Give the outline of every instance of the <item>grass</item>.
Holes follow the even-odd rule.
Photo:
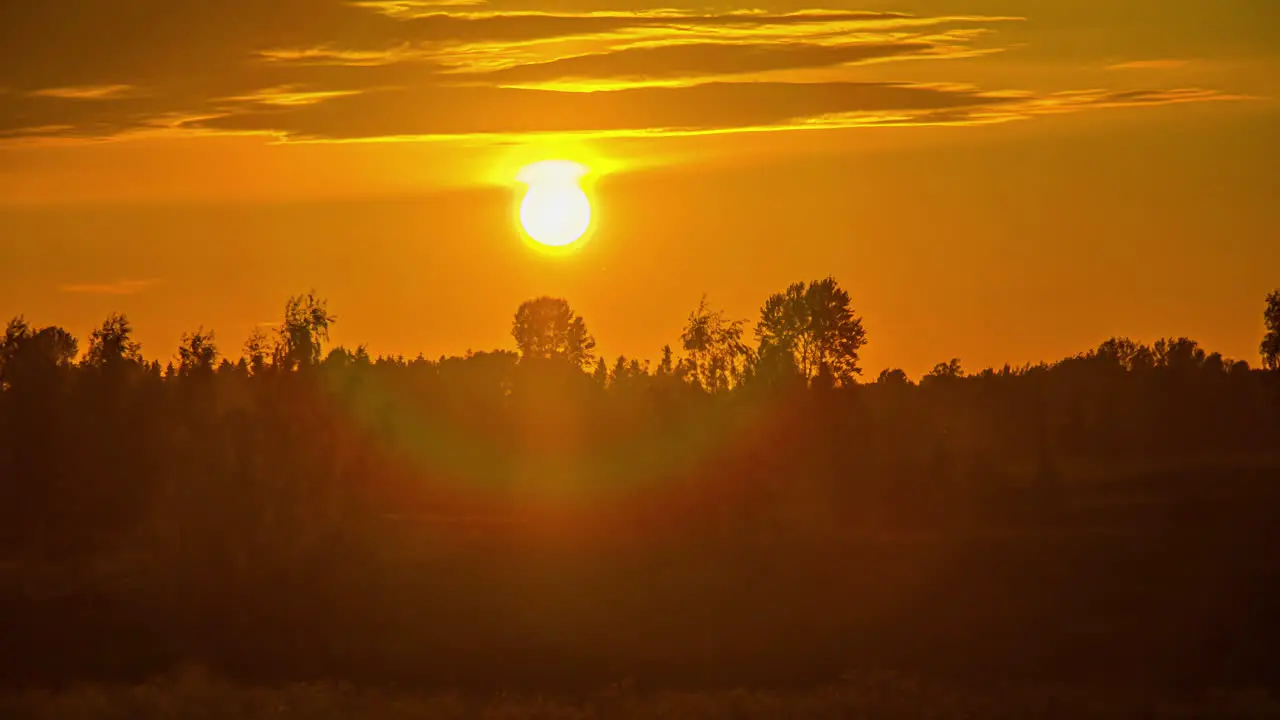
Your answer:
[[[500,694],[482,697],[429,695],[328,684],[301,684],[275,688],[255,688],[232,684],[196,671],[190,671],[140,686],[87,685],[59,690],[31,690],[0,693],[0,716],[8,720],[142,720],[177,718],[196,720],[320,720],[355,718],[374,720],[453,719],[457,718],[571,720],[662,718],[681,719],[848,718],[958,720],[1009,720],[1109,718],[1244,720],[1258,718],[1280,718],[1280,698],[1265,691],[1203,694],[1197,697],[1178,697],[1144,692],[1094,688],[1044,687],[978,692],[919,682],[891,674],[854,675],[825,688],[800,692],[740,690],[705,692],[641,692],[624,684],[607,688],[587,698]]]

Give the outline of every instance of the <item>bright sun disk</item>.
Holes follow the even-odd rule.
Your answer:
[[[530,239],[544,246],[557,247],[568,246],[581,238],[590,227],[592,215],[590,200],[578,181],[589,170],[578,163],[562,160],[548,160],[526,166],[517,174],[517,180],[527,185],[528,189],[521,201],[519,211],[521,225]]]

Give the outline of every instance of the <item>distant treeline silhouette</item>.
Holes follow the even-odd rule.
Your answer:
[[[859,352],[868,337],[846,291],[829,278],[791,286],[767,299],[753,333],[703,300],[657,363],[598,358],[588,326],[563,299],[540,297],[518,307],[511,330],[517,348],[439,358],[371,357],[364,347],[325,349],[335,316],[315,293],[290,298],[273,336],[256,330],[237,359],[221,356],[213,332],[190,332],[168,364],[145,359],[126,316],[112,315],[90,335],[84,354],[67,330],[12,320],[0,342],[0,483],[0,678],[144,677],[189,662],[252,679],[328,677],[460,684],[566,682],[595,678],[822,680],[855,666],[885,665],[961,673],[1185,677],[1267,678],[1280,626],[1268,609],[1280,602],[1280,483],[1280,290],[1267,296],[1261,370],[1175,337],[1148,346],[1119,337],[1059,362],[963,373],[959,359],[940,363],[917,384],[893,368],[860,384]]]

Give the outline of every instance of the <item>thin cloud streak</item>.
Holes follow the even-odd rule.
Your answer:
[[[1138,60],[1119,63],[1108,66],[1109,70],[1147,69],[1151,70],[1174,69],[1186,68],[1192,61],[1180,59],[1152,59],[1150,60]]]
[[[137,89],[130,85],[116,84],[114,85],[96,85],[48,88],[33,91],[27,94],[32,97],[56,98],[72,100],[109,100],[137,96]]]
[[[315,104],[333,98],[359,94],[360,91],[351,90],[345,91],[307,91],[296,87],[284,86],[276,88],[268,88],[246,95],[225,98],[226,101],[234,103],[255,104],[266,106],[291,106]]]
[[[637,47],[614,52],[585,55],[542,63],[521,65],[482,74],[482,79],[500,84],[521,83],[538,83],[557,80],[609,79],[630,78],[645,80],[664,78],[689,79],[706,76],[752,75],[766,71],[826,67],[901,56],[920,56],[934,48],[931,44],[922,42],[852,44],[841,46],[823,46],[800,43],[772,44],[733,44],[721,43],[685,44]]]

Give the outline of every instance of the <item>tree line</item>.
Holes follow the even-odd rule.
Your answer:
[[[662,348],[657,366],[620,355],[612,365],[595,353],[596,344],[584,321],[563,298],[542,297],[523,302],[516,312],[511,332],[522,360],[560,362],[587,371],[599,385],[647,375],[674,376],[707,393],[725,392],[758,378],[776,383],[791,378],[811,387],[846,387],[862,374],[858,353],[868,340],[861,319],[851,308],[849,294],[831,277],[820,280],[794,283],[767,298],[754,329],[755,346],[745,342],[745,320],[731,319],[709,304],[705,295],[689,316],[679,339],[680,357],[669,344]],[[33,328],[21,315],[10,320],[0,345],[0,390],[31,383],[40,375],[76,366],[99,369],[127,363],[153,376],[180,377],[217,372],[251,375],[269,371],[292,371],[324,365],[376,364],[408,366],[403,356],[370,358],[367,347],[323,349],[336,318],[314,292],[289,298],[273,338],[257,327],[245,343],[238,362],[221,355],[214,332],[201,329],[183,335],[176,355],[162,371],[159,360],[145,361],[127,316],[115,312],[91,332],[86,353],[80,359],[78,338],[62,327]],[[1158,368],[1195,365],[1222,372],[1249,372],[1248,362],[1206,352],[1195,341],[1184,337],[1159,339],[1151,346],[1113,337],[1095,349],[1056,364],[1097,357],[1138,372]],[[1266,332],[1259,348],[1263,370],[1280,369],[1280,292],[1269,293],[1264,312]],[[956,378],[964,374],[958,357],[936,364],[925,378]],[[876,383],[910,383],[901,369],[887,368],[876,379]],[[1053,367],[1043,363],[1019,368],[1017,374]],[[412,363],[432,364],[420,355]],[[988,368],[979,374],[987,377],[997,371]],[[1000,373],[1016,372],[1007,365]]]
[[[0,348],[0,568],[22,567],[23,582],[0,583],[4,635],[29,644],[0,673],[154,669],[192,658],[249,674],[413,667],[535,647],[594,667],[606,659],[666,662],[662,642],[709,632],[720,655],[689,655],[709,668],[755,656],[738,643],[758,642],[758,658],[793,659],[816,648],[835,654],[855,639],[870,649],[887,627],[926,633],[897,593],[926,592],[894,568],[968,567],[972,576],[941,573],[925,595],[956,598],[1000,586],[1034,606],[1046,567],[1078,562],[1080,546],[1050,559],[1004,560],[1007,585],[979,578],[991,568],[977,559],[926,557],[919,543],[897,546],[889,565],[864,548],[830,560],[813,543],[881,542],[874,537],[983,537],[992,532],[1072,532],[1088,548],[1098,529],[1157,532],[1170,557],[1128,567],[1127,575],[1061,575],[1076,589],[1152,581],[1142,568],[1185,568],[1194,555],[1221,571],[1257,552],[1223,555],[1205,545],[1188,556],[1179,539],[1203,526],[1137,506],[1087,505],[1107,478],[1160,476],[1155,495],[1166,499],[1226,491],[1216,478],[1280,466],[1280,290],[1266,297],[1261,369],[1224,357],[1185,337],[1144,344],[1118,337],[1058,362],[966,372],[958,358],[939,363],[917,383],[895,368],[862,382],[859,354],[868,336],[844,288],[830,278],[793,284],[766,299],[753,328],[702,300],[656,363],[598,357],[588,325],[563,298],[533,298],[518,307],[510,326],[515,348],[434,359],[373,356],[364,348],[327,347],[336,316],[315,292],[291,297],[273,331],[255,330],[238,358],[223,357],[212,331],[190,331],[168,363],[145,359],[127,316],[112,314],[81,344],[66,329],[9,321]],[[798,614],[738,590],[766,578]],[[976,626],[921,595],[950,633]],[[1251,499],[1232,511],[1233,532],[1242,537],[1247,515],[1273,505]],[[554,587],[528,570],[546,566],[570,579]],[[576,586],[615,609],[584,609]],[[857,624],[836,603],[862,603]],[[136,641],[124,646],[111,638],[126,625]],[[742,623],[755,623],[755,636],[735,635]],[[549,650],[563,635],[579,645]]]
[[[488,447],[492,453],[475,457],[474,475],[507,482],[522,452],[520,434],[540,435],[547,455],[577,453],[598,462],[617,439],[595,437],[616,426],[642,430],[651,443],[701,424],[733,434],[734,413],[755,412],[768,442],[861,443],[880,435],[865,456],[926,455],[1012,473],[1018,469],[1119,459],[1273,451],[1277,419],[1276,372],[1280,367],[1280,289],[1266,297],[1261,371],[1208,350],[1186,337],[1160,339],[1150,346],[1120,336],[1062,361],[965,373],[958,358],[939,363],[916,384],[900,369],[885,369],[871,383],[857,383],[867,334],[846,290],[831,278],[795,283],[766,299],[749,342],[745,320],[729,318],[703,298],[689,316],[676,346],[664,346],[657,364],[621,356],[611,363],[598,356],[587,324],[563,298],[539,297],[520,304],[510,328],[517,352],[501,350],[438,358],[371,357],[365,346],[325,348],[336,317],[314,292],[290,298],[272,335],[256,328],[236,360],[221,355],[213,331],[190,331],[167,366],[144,358],[127,316],[113,313],[90,334],[83,355],[76,337],[62,327],[32,327],[20,316],[10,321],[0,342],[0,473],[14,521],[6,524],[11,541],[74,505],[65,495],[91,491],[122,507],[103,523],[124,522],[170,474],[190,474],[160,462],[205,457],[216,465],[252,452],[285,469],[294,464],[286,437],[322,454],[298,428],[326,419],[330,435],[348,429],[374,434],[360,451],[362,463],[395,463],[401,453],[420,453],[425,416],[439,434],[453,434],[462,446]],[[799,404],[809,408],[788,427],[779,419]],[[339,458],[326,459],[321,475],[341,474]],[[833,460],[818,474],[840,474],[845,462]],[[427,452],[418,465],[433,469],[443,461]],[[104,473],[125,475],[97,484],[86,479]],[[280,433],[279,444],[264,443],[263,434]],[[641,442],[625,452],[644,455]],[[608,486],[607,472],[591,482]]]

